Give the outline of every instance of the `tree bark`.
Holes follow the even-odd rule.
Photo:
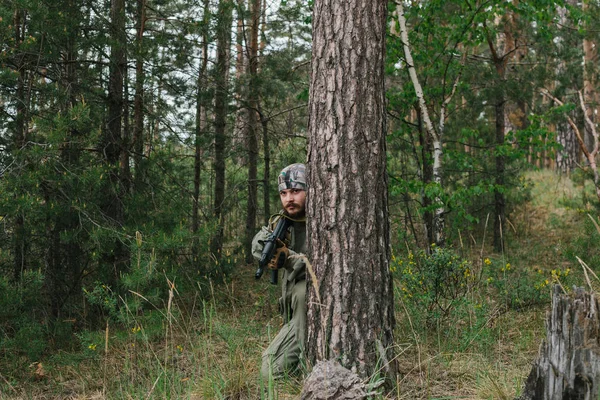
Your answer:
[[[72,205],[72,199],[59,188],[51,178],[42,182],[42,187],[47,204],[58,203],[54,212],[48,211],[46,215],[46,225],[49,232],[48,239],[50,244],[46,257],[45,283],[50,299],[51,313],[54,318],[59,318],[64,305],[72,295],[77,295],[81,293],[81,282],[82,272],[86,263],[85,253],[81,246],[81,239],[86,234],[80,231],[80,222],[78,213]],[[65,31],[66,45],[63,58],[67,61],[64,66],[61,90],[65,91],[67,101],[61,105],[61,111],[64,115],[68,115],[77,104],[78,93],[75,89],[80,87],[77,74],[78,64],[77,56],[78,52],[79,30],[78,21],[81,21],[79,5],[75,0],[66,0],[63,4],[66,14]],[[82,132],[77,129],[69,128],[66,134],[65,141],[60,153],[61,163],[67,170],[74,171],[80,169],[81,141]],[[66,232],[73,234],[77,232],[76,238],[61,238],[61,234]]]
[[[583,97],[587,107],[583,110],[585,118],[591,121],[592,125],[586,123],[584,130],[584,140],[588,148],[593,148],[596,139],[595,133],[591,128],[597,121],[598,117],[597,113],[600,99],[597,89],[598,79],[598,51],[597,46],[594,42],[592,34],[588,32],[583,41],[584,63],[583,80]],[[590,0],[583,0],[582,5],[583,13],[589,15],[590,11]],[[588,30],[594,30],[596,27],[586,24],[585,28]],[[593,3],[592,7],[597,7],[597,3]]]
[[[356,372],[362,379],[378,373],[392,379],[396,373],[392,355],[394,320],[392,281],[389,270],[390,248],[386,162],[386,110],[384,84],[384,69],[387,2],[382,0],[352,0],[346,1],[318,0],[314,2],[312,70],[309,105],[308,200],[307,204],[310,259],[309,274],[312,278],[308,285],[308,329],[306,351],[309,363],[313,365],[317,360],[336,359],[346,368]]]
[[[136,20],[136,29],[137,33],[136,42],[136,73],[134,103],[134,122],[132,142],[136,190],[140,189],[143,179],[143,167],[142,163],[144,147],[144,138],[143,134],[144,128],[144,87],[145,83],[144,54],[143,40],[144,36],[146,17],[146,0],[136,0],[137,11]]]
[[[194,183],[192,213],[192,231],[195,235],[199,229],[199,203],[201,180],[201,171],[203,155],[203,143],[205,139],[208,121],[207,114],[207,103],[209,100],[206,95],[207,89],[207,85],[208,47],[209,36],[208,38],[210,17],[209,0],[204,0],[203,5],[202,52],[202,58],[198,74],[196,100],[195,136],[194,163]],[[194,257],[198,257],[198,251],[199,247],[198,238],[195,238],[193,248]]]
[[[558,172],[564,174],[570,174],[577,166],[580,156],[579,146],[577,142],[576,136],[570,124],[566,123],[558,123],[556,129],[557,133],[556,140],[563,147],[557,150],[556,155],[556,167]],[[568,27],[567,8],[563,6],[557,6],[557,12],[559,19],[559,26]],[[566,66],[564,60],[558,60],[558,65],[556,69],[556,75],[559,76],[566,73]],[[556,38],[557,46],[561,50],[565,47],[566,41],[564,35],[560,35]],[[574,7],[577,5],[572,0],[568,0],[567,3]],[[553,83],[556,86],[558,82]]]
[[[505,225],[506,213],[506,202],[504,194],[506,158],[500,148],[505,145],[506,125],[506,95],[504,86],[506,80],[507,68],[508,62],[515,56],[516,42],[513,35],[516,28],[515,15],[511,12],[507,12],[503,17],[495,22],[496,25],[501,25],[501,33],[494,42],[489,30],[486,30],[488,44],[491,54],[492,61],[498,77],[499,94],[494,103],[495,115],[495,144],[496,148],[495,163],[494,214],[494,236],[493,240],[494,248],[497,252],[503,251],[503,234],[502,230]],[[498,52],[501,48],[502,53]]]
[[[221,0],[218,7],[217,38],[217,60],[215,82],[215,113],[214,162],[213,166],[215,175],[213,205],[213,213],[217,226],[211,242],[211,252],[217,261],[220,260],[223,243],[223,231],[224,227],[223,214],[223,208],[225,197],[225,158],[226,136],[226,119],[228,110],[229,68],[229,49],[231,38],[232,15],[233,5],[232,0]]]
[[[600,327],[599,302],[595,294],[586,292],[581,288],[576,288],[572,296],[563,295],[560,286],[555,285],[552,301],[552,308],[548,316],[546,327],[547,338],[541,344],[539,357],[534,364],[526,383],[523,394],[518,398],[522,400],[541,400],[574,399],[589,400],[596,399],[600,390]]]
[[[268,120],[261,110],[259,114],[262,127],[263,155],[263,162],[264,166],[263,175],[263,200],[264,218],[263,222],[266,227],[268,224],[270,213],[270,171],[271,167],[270,148],[270,142],[268,132]]]
[[[576,140],[576,137],[571,126],[567,123],[559,123],[557,126],[557,141],[561,146],[562,148],[557,150],[556,157],[556,167],[558,172],[564,174],[569,174],[576,168],[579,151],[579,147]]]
[[[120,175],[124,161],[122,152],[127,151],[123,146],[123,119],[125,103],[124,98],[125,70],[127,68],[126,49],[125,16],[125,0],[112,0],[110,14],[111,18],[110,31],[111,41],[107,106],[108,110],[106,124],[103,134],[101,148],[106,163],[109,169],[109,177],[105,197],[102,206],[103,211],[110,221],[109,223],[120,227],[124,222],[124,211],[123,206],[124,188],[123,181],[124,177]],[[122,271],[126,269],[129,263],[129,256],[126,248],[119,238],[114,238],[112,249],[102,254],[102,261],[108,267],[113,268],[109,284],[115,288]]]
[[[249,97],[248,102],[249,106],[247,114],[248,120],[247,138],[246,143],[248,151],[248,176],[247,187],[248,193],[246,214],[245,251],[245,259],[246,263],[250,264],[254,262],[252,251],[252,240],[256,232],[257,198],[257,173],[258,151],[258,120],[257,116],[258,106],[258,83],[257,79],[258,65],[258,36],[261,11],[261,0],[252,0],[251,5],[251,36],[249,52]]]
[[[29,102],[26,86],[27,77],[26,72],[25,55],[21,53],[16,56],[16,66],[18,74],[16,93],[16,115],[13,141],[14,151],[20,150],[26,144],[27,130],[27,118]],[[27,231],[24,212],[20,211],[15,217],[14,224],[13,246],[14,258],[14,265],[13,273],[15,281],[20,281],[22,274],[27,266],[27,257],[28,249]],[[26,21],[25,12],[17,8],[14,13],[13,19],[14,31],[14,38],[16,49],[22,43],[24,38]]]

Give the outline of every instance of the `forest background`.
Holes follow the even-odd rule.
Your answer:
[[[264,281],[254,282],[249,239],[279,206],[274,182],[281,167],[306,160],[307,101],[311,51],[311,1],[223,0],[52,1],[20,0],[0,2],[0,305],[0,398],[292,398],[302,385],[298,375],[262,388],[257,374],[261,351],[279,326],[276,288]],[[400,372],[394,397],[403,398],[508,398],[519,393],[543,333],[543,316],[552,283],[581,283],[580,260],[598,273],[600,266],[598,219],[600,184],[597,169],[598,70],[598,1],[420,1],[389,5],[389,29],[387,41],[388,166],[394,278],[397,308],[396,349]]]

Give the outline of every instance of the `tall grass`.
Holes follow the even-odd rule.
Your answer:
[[[433,258],[395,248],[394,270],[397,325],[394,348],[399,369],[396,388],[379,398],[417,399],[450,398],[477,399],[509,399],[518,395],[544,333],[544,316],[552,283],[560,282],[567,291],[572,284],[585,284],[585,277],[577,257],[598,275],[600,268],[600,256],[595,245],[600,237],[598,214],[585,199],[594,199],[566,178],[560,179],[548,172],[534,172],[527,177],[533,184],[531,201],[514,208],[503,231],[506,246],[501,254],[494,253],[484,237],[460,241],[452,248],[442,250]],[[92,399],[297,399],[302,383],[302,376],[289,376],[282,380],[262,382],[259,377],[261,354],[282,323],[276,306],[280,289],[265,281],[254,281],[252,271],[241,268],[221,285],[206,283],[196,291],[179,292],[177,283],[168,276],[154,277],[160,290],[143,286],[119,297],[100,289],[94,293],[101,302],[108,301],[107,324],[102,330],[79,332],[76,349],[42,356],[33,364],[22,354],[0,356],[0,399],[40,399],[63,398]],[[429,280],[441,278],[438,287]]]

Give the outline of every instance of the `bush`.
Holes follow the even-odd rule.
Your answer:
[[[415,254],[409,252],[406,259],[392,259],[392,270],[399,272],[400,290],[402,296],[419,309],[426,311],[426,319],[429,324],[435,320],[447,318],[475,283],[475,278],[471,262],[460,258],[452,249],[437,247],[433,246],[431,252],[420,251]]]
[[[23,273],[22,281],[16,286],[5,277],[0,276],[0,350],[7,355],[26,354],[30,361],[36,361],[41,357],[47,346],[48,336],[47,326],[45,322],[45,315],[44,304],[40,299],[43,287],[44,276],[38,270],[28,270]]]

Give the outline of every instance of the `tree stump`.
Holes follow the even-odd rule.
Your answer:
[[[553,292],[552,308],[547,318],[546,324],[547,338],[541,344],[538,359],[534,364],[525,385],[524,393],[518,399],[523,400],[557,400],[561,399],[570,400],[588,400],[600,398],[600,321],[598,300],[593,293],[587,293],[581,288],[574,288],[574,292],[571,296],[563,295],[560,286],[556,285]]]
[[[327,361],[318,361],[310,375],[306,378],[300,398],[300,400],[359,400],[366,399],[368,395],[365,384],[362,381],[356,374],[343,367],[337,362],[333,360]]]

